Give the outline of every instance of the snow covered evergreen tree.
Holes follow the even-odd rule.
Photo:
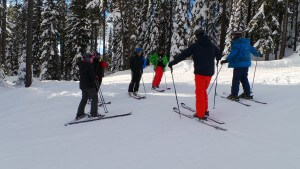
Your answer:
[[[122,25],[121,12],[118,7],[116,3],[112,3],[113,6],[110,12],[110,15],[109,20],[111,21],[113,26],[112,41],[111,59],[111,70],[109,71],[115,71],[122,70],[122,67],[124,63],[124,59],[122,54],[123,52],[122,33]]]
[[[26,36],[27,34],[26,30],[27,26],[27,8],[28,4],[26,0],[21,6],[20,9],[21,12],[20,23],[18,26],[20,27],[20,54],[21,54],[18,61],[19,62],[18,75],[18,79],[16,82],[17,85],[24,85],[25,83],[26,77],[26,52],[27,40]]]
[[[200,28],[202,28],[204,31],[204,21],[206,18],[206,14],[207,8],[205,2],[205,0],[196,0],[194,3],[193,7],[191,11],[191,25],[189,34],[189,38],[188,42],[189,44],[194,42],[196,38],[195,35],[195,31]]]
[[[275,12],[276,12],[275,7],[279,5],[278,2],[275,2],[271,0],[267,1],[264,1],[256,14],[249,23],[248,25],[248,29],[247,29],[252,36],[255,43],[254,46],[259,49],[262,54],[264,54],[266,60],[269,60],[269,53],[275,49],[276,43],[275,43],[280,37],[280,25]]]
[[[58,20],[59,24],[58,22],[59,44],[60,64],[60,69],[62,76],[62,78],[66,80],[66,75],[67,73],[65,68],[66,66],[66,53],[65,48],[66,34],[65,30],[67,22],[66,21],[67,11],[68,9],[67,4],[65,0],[58,0],[58,11],[59,15]]]
[[[6,53],[6,57],[4,67],[5,65],[5,74],[11,76],[13,75],[14,70],[14,66],[17,66],[18,62],[13,62],[18,60],[15,60],[14,51],[14,44],[15,30],[16,24],[15,26],[14,22],[16,18],[15,12],[16,14],[15,8],[10,4],[7,10],[7,38]]]
[[[172,44],[170,56],[173,57],[178,54],[184,49],[185,49],[187,44],[185,36],[187,32],[187,9],[188,0],[178,0],[176,6],[175,10],[175,14],[173,24],[173,33],[171,43]]]
[[[10,32],[9,30],[8,39],[8,45],[6,46],[7,50],[7,61],[6,66],[8,67],[9,71],[9,75],[16,75],[18,74],[19,62],[19,58],[21,55],[24,48],[23,44],[24,42],[24,33],[25,25],[21,22],[23,22],[22,9],[20,4],[15,4],[11,3],[8,9],[8,25]]]
[[[148,25],[147,23],[148,30],[146,33],[146,42],[143,46],[145,56],[149,56],[158,49],[159,45],[159,19],[160,15],[159,14],[159,10],[158,3],[154,1],[151,1],[149,7],[147,14]]]
[[[219,45],[220,41],[220,37],[221,31],[220,32],[221,26],[220,20],[221,16],[221,10],[220,3],[218,3],[218,0],[208,0],[210,1],[206,1],[208,9],[209,10],[206,10],[207,15],[206,24],[206,29],[207,34],[211,39],[215,45]]]
[[[149,6],[149,5],[148,1],[140,1],[137,3],[139,3],[137,7],[135,8],[139,8],[136,10],[140,10],[138,12],[140,15],[138,17],[137,27],[136,31],[137,39],[136,38],[137,43],[136,46],[139,47],[143,47],[143,45],[147,43],[147,39],[146,37],[148,30],[147,14]]]
[[[229,53],[232,39],[231,38],[232,32],[237,31],[239,31],[244,32],[246,28],[246,15],[247,13],[246,2],[242,0],[232,0],[232,6],[230,18],[229,26],[227,30],[227,34],[225,42],[226,43],[225,48],[223,52],[224,54],[228,54]]]
[[[67,63],[66,71],[71,73],[68,75],[68,79],[78,80],[79,78],[79,69],[77,65],[78,59],[79,61],[83,54],[87,52],[90,37],[88,33],[89,32],[88,27],[87,11],[86,7],[87,5],[87,1],[77,0],[72,0],[70,6],[70,12],[67,17],[67,25],[66,30],[65,30],[67,35],[66,38],[66,65]]]
[[[43,3],[42,22],[41,27],[43,31],[43,32],[41,36],[42,48],[41,60],[43,61],[41,69],[40,79],[43,80],[59,80],[60,78],[60,69],[58,51],[57,37],[58,33],[58,16],[57,1],[53,0],[44,0]]]

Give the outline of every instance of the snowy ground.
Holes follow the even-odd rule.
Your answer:
[[[170,71],[166,71],[167,79],[167,85],[173,88],[165,93],[159,93],[151,91],[152,68],[148,66],[143,77],[147,92],[147,100],[128,99],[127,89],[130,78],[129,71],[120,72],[109,76],[104,79],[102,89],[105,99],[113,103],[107,106],[111,115],[122,113],[134,112],[132,116],[105,120],[65,127],[64,123],[74,118],[81,97],[81,93],[78,87],[78,82],[54,81],[34,81],[31,88],[16,87],[9,85],[5,87],[0,87],[0,169],[7,169],[167,169],[279,169],[300,169],[300,131],[299,95],[300,87],[300,57],[297,53],[283,60],[267,62],[262,61],[258,62],[253,92],[256,99],[268,102],[267,106],[248,101],[251,107],[246,107],[237,103],[216,97],[216,106],[213,110],[213,90],[210,94],[209,102],[211,115],[226,122],[224,126],[228,131],[218,131],[192,120],[179,116],[171,110],[176,104]],[[185,61],[175,66],[174,75],[179,101],[194,106],[194,79],[192,61]],[[232,69],[223,67],[218,82],[218,94],[230,92]],[[249,72],[250,83],[252,83],[255,61]],[[140,92],[143,93],[143,87],[141,82]],[[163,76],[162,87],[165,84]],[[104,112],[101,107],[99,113]]]

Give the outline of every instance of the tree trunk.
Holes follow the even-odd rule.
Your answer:
[[[282,38],[280,52],[279,59],[282,59],[285,53],[286,44],[287,32],[288,16],[288,0],[286,0],[284,1],[285,5],[285,11],[284,18],[283,29]]]
[[[102,16],[103,14],[103,24],[102,22],[103,26],[103,58],[105,57],[106,51],[105,53],[106,48],[105,44],[106,46],[105,40],[106,42],[106,13],[105,15],[107,4],[107,0],[104,0],[103,3],[103,9],[102,14],[103,12]]]
[[[252,3],[252,0],[248,0],[248,8],[247,21],[246,20],[247,24],[251,21],[252,16],[251,18]],[[250,37],[249,36],[248,32],[246,32],[246,38]]]
[[[296,51],[297,47],[298,33],[298,8],[299,2],[298,1],[300,0],[296,0],[295,11],[296,9],[295,13],[296,11],[295,24],[295,31],[294,46],[294,51]]]
[[[1,59],[1,64],[3,64],[4,66],[6,59],[6,38],[7,34],[6,29],[6,19],[7,7],[6,0],[3,0],[3,8],[2,15],[3,13],[2,24],[2,36],[1,45],[2,43],[1,47],[2,45],[1,49],[2,47],[1,54],[2,54]]]
[[[268,61],[269,59],[269,54],[271,53],[267,52],[265,55],[265,61]]]
[[[30,87],[32,83],[32,50],[33,32],[33,0],[28,0],[28,10],[27,33],[27,41],[26,58],[26,74],[25,87]]]
[[[226,30],[226,0],[223,0],[222,3],[223,3],[222,6],[222,17],[221,28],[220,43],[220,51],[224,52],[223,51],[225,46]]]

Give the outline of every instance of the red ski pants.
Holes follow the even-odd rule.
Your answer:
[[[196,100],[196,115],[201,118],[205,117],[205,112],[207,111],[208,107],[208,96],[206,91],[209,85],[211,80],[211,76],[204,76],[195,74],[195,82],[196,90],[195,88]]]
[[[163,67],[159,66],[157,66],[155,72],[155,76],[153,80],[152,87],[156,87],[160,85],[161,79],[163,75]]]

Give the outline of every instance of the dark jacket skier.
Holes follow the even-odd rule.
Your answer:
[[[82,91],[82,98],[79,105],[76,117],[76,119],[79,119],[85,117],[86,115],[84,112],[85,107],[89,98],[93,99],[92,100],[90,113],[92,117],[96,117],[99,116],[98,111],[98,98],[95,81],[96,81],[96,76],[93,65],[93,58],[91,54],[87,53],[83,55],[83,57],[82,61],[78,63],[79,68],[80,80],[79,86]]]
[[[195,43],[192,44],[180,54],[176,58],[168,64],[172,71],[172,66],[176,64],[190,56],[192,56],[194,63],[195,84],[196,90],[195,89],[196,97],[196,113],[194,116],[202,119],[206,119],[206,116],[209,115],[208,108],[208,97],[206,91],[209,85],[211,78],[214,74],[215,70],[215,58],[218,62],[221,58],[221,53],[219,49],[214,45],[204,31],[199,29],[195,31],[195,33],[197,39]]]
[[[130,58],[130,64],[131,74],[132,78],[130,83],[129,86],[128,91],[129,95],[137,95],[137,93],[139,89],[139,85],[143,71],[143,67],[144,69],[146,66],[146,61],[143,55],[142,54],[142,49],[140,48],[136,48],[135,53],[135,55]]]

